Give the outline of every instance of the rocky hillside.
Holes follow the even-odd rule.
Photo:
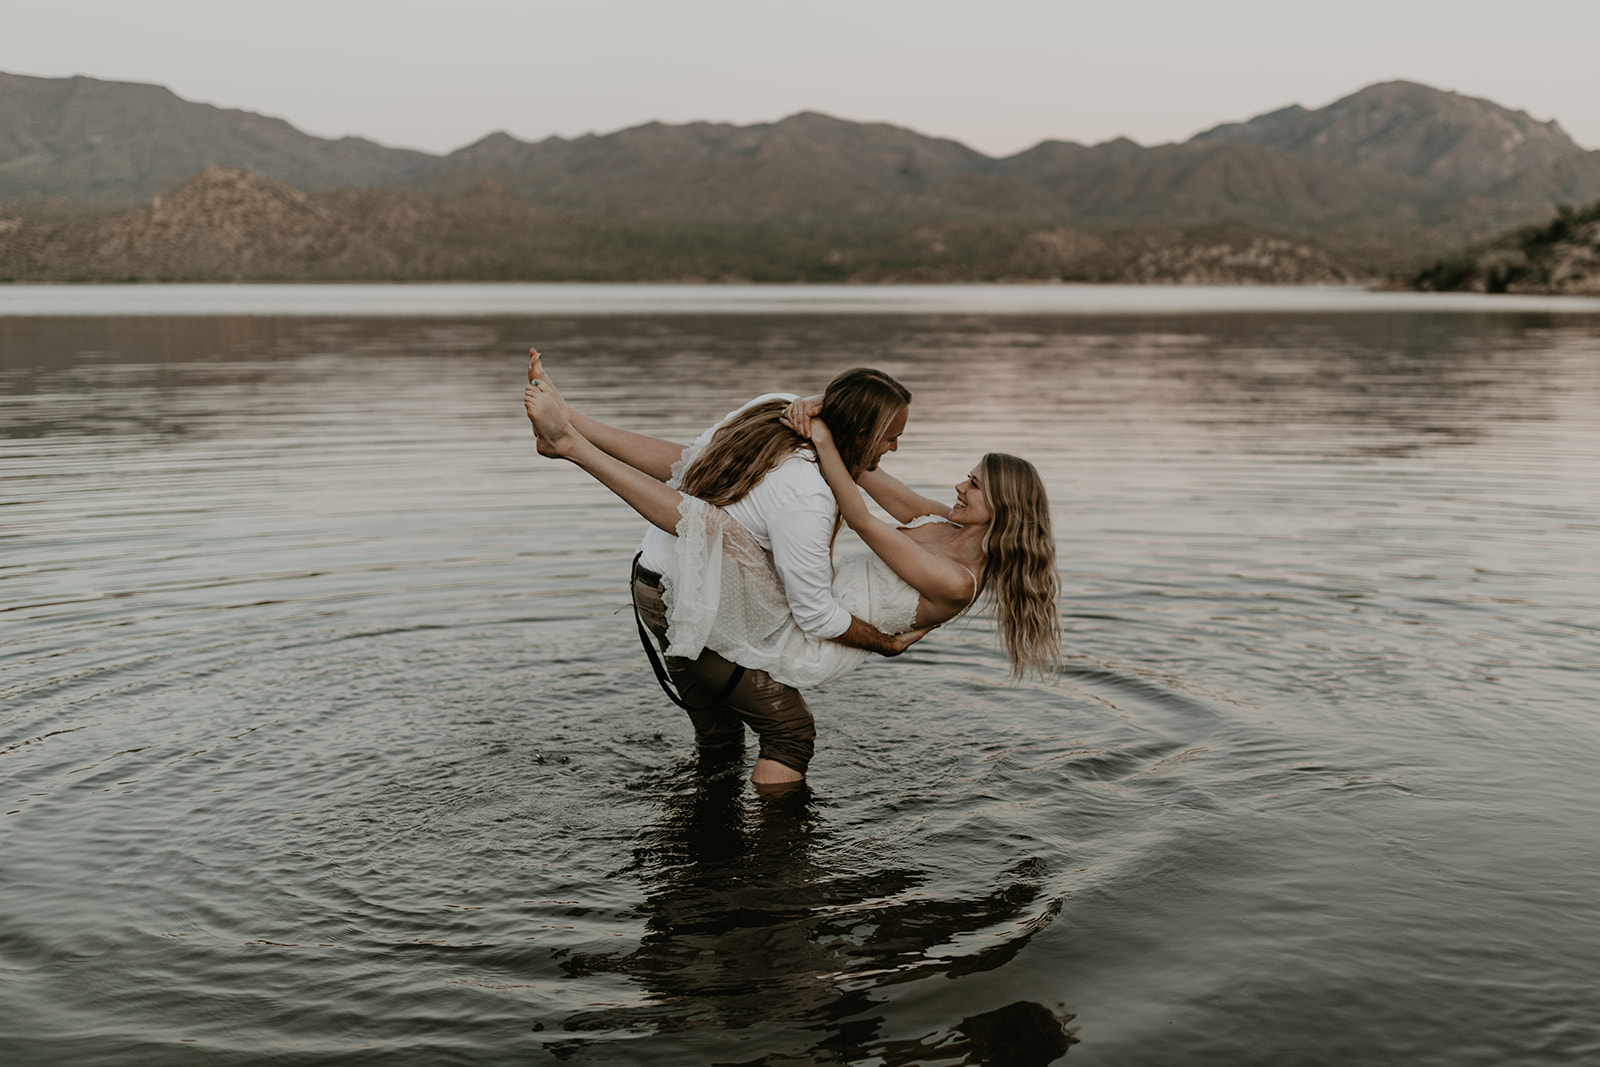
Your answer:
[[[558,243],[541,250],[539,212],[514,198],[485,194],[442,201],[412,193],[360,191],[309,194],[284,183],[233,168],[212,168],[145,206],[103,215],[62,220],[7,216],[0,205],[0,279],[55,281],[256,281],[538,277],[555,277],[581,260],[581,252]]]
[[[498,133],[444,157],[394,150],[359,140],[325,141],[271,118],[186,102],[156,86],[0,76],[0,276],[19,278],[207,277],[408,278],[744,278],[770,280],[985,279],[1319,281],[1407,273],[1453,249],[1547,217],[1557,204],[1600,198],[1600,152],[1585,152],[1558,128],[1491,103],[1400,81],[1371,87],[1319,110],[1292,107],[1208,131],[1185,144],[1144,147],[1125,139],[1093,146],[1051,141],[1002,160],[891,125],[854,123],[809,112],[754,126],[651,124],[610,134],[529,143]]]
[[[533,203],[605,217],[711,222],[853,218],[868,216],[949,214],[948,184],[965,177],[981,175],[992,160],[955,142],[932,138],[889,125],[853,123],[814,113],[801,113],[778,122],[743,127],[705,123],[671,126],[655,123],[606,135],[573,139],[551,138],[532,145],[498,133],[450,155],[412,185],[438,193],[463,192],[490,179],[510,193]],[[1010,214],[1019,206],[996,198],[988,204]]]
[[[393,149],[355,138],[328,140],[306,134],[279,119],[186,101],[160,86],[99,81],[91,78],[47,79],[0,73],[0,201],[60,199],[78,203],[127,206],[167,193],[202,171],[220,165],[244,169],[307,189],[326,189],[395,182],[435,159],[427,154]]]
[[[36,226],[13,220],[0,251],[0,267],[9,276],[51,275],[50,263],[69,265],[73,276],[103,279],[177,278],[219,280],[337,276],[391,265],[391,255],[383,245],[289,185],[230,169],[214,169],[194,178],[167,197],[156,197],[149,205],[82,225]]]
[[[145,206],[96,217],[47,220],[0,213],[0,280],[67,281],[326,280],[596,280],[949,282],[1055,280],[1178,283],[1331,283],[1351,281],[1351,274],[1318,249],[1247,226],[1079,230],[984,223],[814,223],[782,221],[736,226],[638,220],[598,222],[533,206],[488,182],[463,195],[431,195],[399,190],[353,190],[313,194],[236,169],[216,168]]]
[[[1553,121],[1540,123],[1523,112],[1506,109],[1490,101],[1436,90],[1416,83],[1397,81],[1375,85],[1313,112],[1296,105],[1256,117],[1248,122],[1220,125],[1193,138],[1199,144],[1242,143],[1255,144],[1365,172],[1401,176],[1425,182],[1442,196],[1489,192],[1521,173],[1545,170],[1561,162],[1586,153]]]
[[[1051,140],[1006,159],[992,159],[958,144],[886,125],[857,124],[809,113],[754,126],[653,124],[602,136],[525,143],[500,133],[450,155],[405,183],[437,193],[461,192],[489,179],[532,204],[608,218],[720,222],[870,218],[1051,221],[1075,226],[1202,225],[1232,221],[1301,232],[1321,245],[1378,261],[1391,260],[1396,246],[1442,248],[1545,216],[1556,203],[1600,197],[1600,153],[1584,152],[1554,123],[1542,123],[1489,102],[1400,82],[1373,86],[1315,112],[1296,107],[1202,134],[1185,144],[1145,147],[1124,139],[1093,146]]]
[[[1411,284],[1425,290],[1595,295],[1600,295],[1600,200],[1583,210],[1561,209],[1553,220],[1541,226],[1526,227],[1434,263],[1417,274]]]

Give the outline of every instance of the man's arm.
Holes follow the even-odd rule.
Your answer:
[[[752,502],[764,519],[773,564],[782,585],[790,613],[799,629],[809,638],[821,640],[835,639],[848,630],[852,616],[834,598],[831,586],[833,574],[830,547],[835,507],[832,495],[808,461],[791,459],[774,470],[750,495],[763,497]],[[763,507],[771,499],[782,501],[775,507]]]
[[[938,624],[915,629],[896,635],[885,634],[867,622],[851,616],[849,629],[831,640],[852,647],[859,648],[888,657],[897,656],[934,629]]]
[[[847,612],[834,598],[831,589],[832,568],[829,546],[833,524],[834,499],[824,486],[815,486],[816,468],[797,464],[777,469],[769,478],[782,482],[793,478],[807,488],[766,518],[774,565],[782,582],[793,618],[802,631],[814,639],[831,640],[887,656],[897,656],[931,630],[931,626],[892,636]]]

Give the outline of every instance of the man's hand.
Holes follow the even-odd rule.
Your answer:
[[[938,624],[918,628],[894,635],[886,634],[861,619],[853,617],[848,630],[831,640],[850,646],[863,649],[888,657],[898,656],[911,646],[936,628]]]

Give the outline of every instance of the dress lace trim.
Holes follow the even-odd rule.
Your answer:
[[[904,525],[904,529],[913,529],[936,522],[941,522],[956,526],[961,525],[940,515],[931,513],[916,518]],[[950,559],[967,572],[972,580],[972,594],[967,603],[956,616],[958,616],[968,610],[976,602],[979,592],[979,584],[975,573],[954,558]]]

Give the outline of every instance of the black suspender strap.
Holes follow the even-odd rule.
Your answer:
[[[674,690],[659,654],[643,622],[632,594],[631,583],[638,580],[639,563],[642,553],[634,556],[630,585],[630,600],[633,604],[636,623],[641,641],[662,690],[674,704],[686,711],[706,710],[724,702],[738,685],[745,672],[745,668],[737,664],[725,687],[717,697],[704,707],[697,708],[686,703]]]

